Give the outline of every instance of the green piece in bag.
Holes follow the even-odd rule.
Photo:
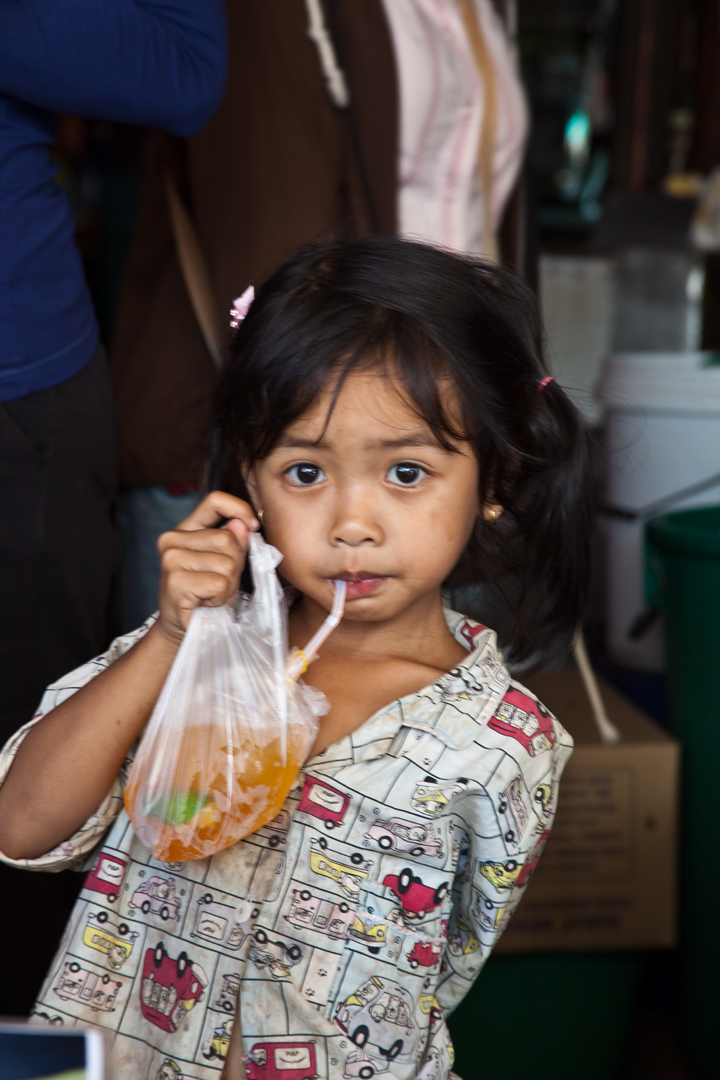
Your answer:
[[[162,821],[169,826],[187,825],[211,800],[208,796],[192,791],[186,792],[174,791],[153,801],[146,811],[147,815]]]

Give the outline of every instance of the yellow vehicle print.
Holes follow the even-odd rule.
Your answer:
[[[504,891],[512,888],[517,880],[522,868],[520,864],[515,860],[509,860],[504,863],[485,862],[480,865],[480,873],[484,877],[499,891]]]
[[[377,923],[373,917],[363,919],[356,914],[354,919],[348,930],[348,936],[364,942],[368,947],[369,952],[377,954],[386,942],[387,936],[387,925],[383,923]]]
[[[234,1024],[234,1019],[227,1019],[226,1021],[213,1029],[211,1028],[202,1049],[203,1056],[209,1060],[219,1059],[226,1060],[230,1041]]]
[[[359,898],[362,880],[368,878],[372,862],[365,860],[360,853],[354,852],[350,857],[348,864],[331,859],[325,854],[328,844],[324,836],[310,841],[309,867],[312,872],[329,878],[336,882],[347,895],[353,898]]]
[[[535,799],[541,806],[543,810],[546,810],[551,798],[552,792],[552,787],[550,784],[542,783],[535,788]]]
[[[468,955],[473,953],[479,949],[479,940],[462,919],[457,918],[455,928],[448,934],[448,948],[450,953],[456,956]]]
[[[109,966],[115,970],[120,969],[131,953],[135,942],[138,937],[138,932],[130,930],[125,923],[115,924],[109,921],[107,912],[102,910],[94,914],[90,914],[83,933],[83,943],[87,946],[100,952],[107,956]]]
[[[411,805],[414,810],[429,817],[436,817],[444,811],[453,796],[460,793],[468,787],[468,780],[460,777],[456,780],[438,781],[428,775],[422,783],[417,786],[411,800]]]
[[[429,1016],[429,1030],[432,1030],[433,1024],[442,1019],[443,1017],[442,1011],[435,996],[430,994],[418,996],[418,1008],[423,1015]]]

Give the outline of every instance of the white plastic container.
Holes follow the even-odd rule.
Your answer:
[[[605,505],[637,516],[631,519],[611,514],[604,515],[605,556],[606,642],[610,655],[625,665],[649,671],[664,670],[662,621],[658,619],[640,639],[632,641],[627,633],[644,606],[644,523],[647,517],[687,507],[720,504],[720,479],[702,491],[682,495],[687,489],[720,474],[720,355],[712,353],[646,353],[618,353],[607,359],[597,393],[606,411],[605,442]]]

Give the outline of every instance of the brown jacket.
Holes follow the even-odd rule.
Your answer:
[[[367,233],[373,227],[386,235],[396,230],[398,96],[392,44],[380,0],[325,0],[328,23],[350,87],[353,116],[332,106],[315,45],[308,36],[305,0],[227,0],[231,71],[225,97],[215,117],[199,135],[183,141],[162,137],[147,180],[121,294],[110,360],[118,410],[121,485],[198,482],[207,450],[207,433],[215,370],[192,311],[175,250],[164,183],[164,169],[170,168],[196,225],[209,270],[218,312],[229,312],[232,299],[250,283],[258,285],[299,246],[313,240]]]

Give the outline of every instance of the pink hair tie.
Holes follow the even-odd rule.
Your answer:
[[[235,299],[230,313],[230,325],[231,329],[237,329],[246,317],[250,307],[255,298],[254,286],[250,285],[241,296]]]
[[[554,381],[554,377],[552,375],[548,375],[540,381],[537,387],[538,392],[540,392],[552,381]]]

